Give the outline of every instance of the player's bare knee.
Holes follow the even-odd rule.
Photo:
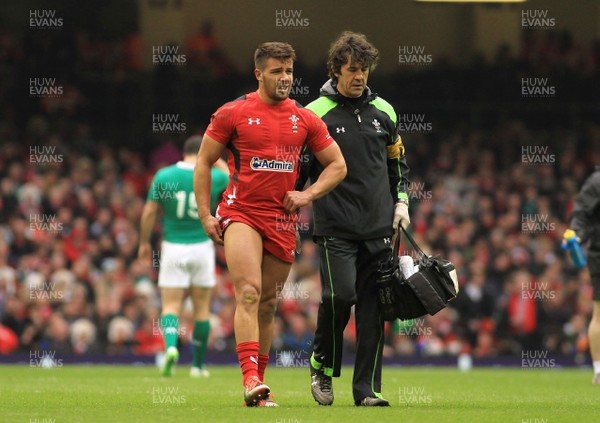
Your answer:
[[[238,304],[245,306],[251,306],[258,305],[260,298],[260,293],[259,289],[255,286],[251,284],[246,284],[238,290],[237,300]]]
[[[277,306],[277,299],[275,297],[267,299],[261,299],[259,306],[259,318],[273,318],[275,314]]]

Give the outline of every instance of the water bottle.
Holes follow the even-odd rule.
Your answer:
[[[415,270],[415,265],[412,257],[410,256],[400,256],[399,260],[400,268],[405,279],[407,279],[415,273],[419,269]]]
[[[563,235],[564,241],[561,246],[564,249],[568,249],[569,252],[575,267],[578,269],[580,269],[586,266],[586,259],[584,255],[580,244],[577,239],[575,231],[571,229],[567,229]]]

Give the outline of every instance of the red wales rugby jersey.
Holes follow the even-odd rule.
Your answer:
[[[218,142],[227,145],[228,164],[231,177],[227,188],[223,195],[223,201],[230,208],[242,210],[249,209],[260,211],[283,210],[283,200],[286,192],[293,190],[299,171],[299,159],[306,143],[313,152],[318,152],[329,146],[333,141],[323,121],[311,111],[302,107],[293,100],[287,99],[276,105],[268,105],[254,92],[222,106],[212,116],[206,134]]]

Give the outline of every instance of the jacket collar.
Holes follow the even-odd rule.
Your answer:
[[[346,98],[341,95],[337,90],[337,81],[330,79],[320,88],[320,95],[324,96],[329,98],[337,103],[342,103],[346,102]],[[366,95],[360,107],[376,98],[377,94],[372,92],[368,86],[365,89]]]

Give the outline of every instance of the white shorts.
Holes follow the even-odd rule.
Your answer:
[[[188,244],[180,244],[163,241],[161,245],[161,256],[159,262],[158,286],[165,288],[189,288],[190,286],[205,287],[214,287],[216,283],[215,274],[215,248],[212,240],[208,240],[200,243]]]

